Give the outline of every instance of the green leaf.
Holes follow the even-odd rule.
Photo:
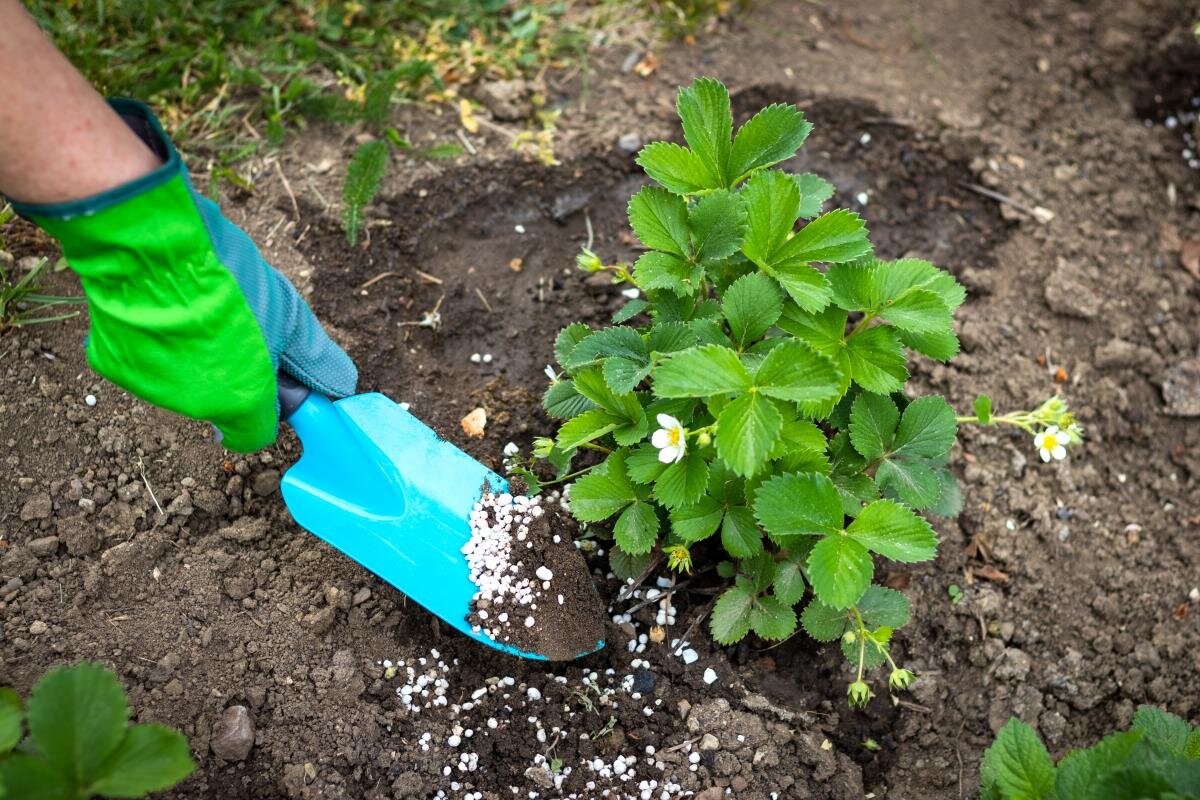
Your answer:
[[[660,451],[649,443],[645,443],[630,451],[626,459],[626,470],[631,480],[635,483],[645,485],[657,480],[666,469],[668,465],[661,462],[658,455]]]
[[[380,140],[375,140],[361,145],[357,148],[347,169],[347,173],[343,185],[343,224],[350,246],[355,246],[363,225],[363,212],[379,192],[390,158],[390,152],[387,142]]]
[[[1,797],[11,800],[62,800],[79,796],[78,787],[72,784],[68,776],[71,773],[32,755],[18,752],[10,755],[0,762],[0,791],[6,792]]]
[[[556,337],[554,344],[555,358],[560,367],[566,369],[569,358],[575,347],[592,333],[591,329],[585,324],[576,322],[562,329]]]
[[[663,505],[672,510],[697,503],[705,492],[708,478],[708,465],[698,453],[689,450],[682,460],[667,467],[655,483],[655,496]]]
[[[750,558],[763,551],[762,538],[753,515],[748,507],[736,506],[726,512],[722,526],[721,535],[722,544],[728,553],[737,558]]]
[[[774,595],[784,603],[795,604],[803,598],[806,584],[803,576],[803,566],[799,558],[788,558],[778,564],[773,584]]]
[[[930,560],[936,555],[937,539],[929,523],[909,509],[889,500],[877,500],[863,509],[847,529],[847,535],[872,551],[892,560],[904,563],[913,563]]]
[[[646,338],[647,348],[651,353],[667,354],[676,352],[696,346],[698,342],[696,334],[688,324],[681,322],[667,322],[654,325],[650,330]]]
[[[639,555],[650,551],[656,543],[659,529],[659,521],[654,505],[644,502],[636,501],[622,512],[613,529],[615,541],[623,550],[631,555]],[[573,511],[577,500],[572,489],[571,506]]]
[[[882,460],[876,470],[875,481],[880,489],[893,494],[914,508],[921,509],[928,508],[936,504],[942,493],[942,483],[938,473],[927,460],[889,459]]]
[[[991,423],[992,406],[992,402],[990,397],[986,395],[979,395],[974,402],[974,411],[980,424],[986,425]]]
[[[693,261],[722,259],[739,251],[746,228],[746,212],[740,197],[731,193],[727,190],[721,189],[701,198],[688,213],[688,225],[692,233]]]
[[[780,252],[781,260],[808,262],[837,263],[852,261],[870,253],[871,248],[865,223],[856,213],[841,208],[818,217],[807,224],[783,246]]]
[[[705,169],[705,188],[716,189],[730,186],[728,167],[732,134],[732,117],[727,89],[719,82],[711,78],[703,77],[695,80],[690,87],[679,90],[677,101],[677,110],[682,122],[685,140]]]
[[[828,305],[832,295],[826,277],[808,263],[783,261],[764,268],[765,271],[778,281],[788,295],[804,310],[813,313],[820,311]]]
[[[888,394],[901,390],[908,377],[903,349],[895,330],[885,325],[864,328],[847,340],[845,350],[853,380],[868,391],[883,394]]]
[[[1153,706],[1143,705],[1138,707],[1133,718],[1131,729],[1140,732],[1148,740],[1162,745],[1169,753],[1182,756],[1187,748],[1190,728],[1186,722],[1175,715]]]
[[[795,631],[797,621],[795,613],[790,604],[775,596],[767,595],[758,598],[752,606],[750,624],[753,631],[763,639],[777,641],[785,639]]]
[[[650,303],[646,299],[640,298],[636,298],[629,301],[620,309],[612,315],[612,323],[617,324],[624,323],[650,307]]]
[[[20,699],[16,692],[10,688],[0,688],[0,756],[11,750],[19,743],[22,733],[22,708]]]
[[[652,249],[672,253],[686,259],[691,255],[687,206],[684,199],[664,189],[653,187],[644,187],[629,201],[628,214],[631,227],[643,244]]]
[[[624,395],[623,398],[628,404],[626,412],[627,416],[623,419],[623,423],[613,430],[612,435],[617,444],[623,447],[635,445],[645,438],[649,431],[649,420],[642,406],[634,395]]]
[[[759,487],[755,497],[754,507],[757,520],[775,541],[781,543],[793,536],[824,535],[836,533],[843,529],[844,517],[838,490],[827,476],[819,474],[786,474],[773,476]]]
[[[674,353],[657,366],[653,372],[654,392],[658,397],[703,397],[745,390],[752,385],[751,376],[732,349],[716,345],[703,345]]]
[[[793,176],[799,187],[801,199],[799,211],[799,218],[810,219],[819,215],[823,204],[834,195],[834,185],[811,173],[806,173]]]
[[[950,518],[956,517],[962,512],[963,500],[961,490],[955,477],[948,468],[943,467],[934,471],[938,479],[940,488],[938,496],[934,503],[925,508],[928,512],[938,516]]]
[[[124,734],[129,715],[128,705],[121,685],[113,674],[100,665],[92,662],[83,662],[72,667],[61,667],[50,670],[35,685],[26,703],[26,715],[30,741],[45,758],[65,775],[70,775],[78,786],[86,786],[96,773],[97,769],[119,744]]]
[[[772,279],[758,271],[743,276],[730,285],[722,298],[723,312],[729,324],[731,333],[739,349],[743,350],[752,342],[760,338],[778,319],[782,311],[782,299],[778,287]]]
[[[778,252],[790,235],[799,212],[800,200],[800,187],[787,173],[772,170],[758,173],[747,182],[741,193],[747,213],[747,229],[741,248],[746,257],[760,267],[765,267],[775,263]]]
[[[575,390],[580,394],[598,405],[604,410],[624,421],[636,421],[643,413],[635,395],[631,393],[615,394],[603,376],[602,369],[593,367],[576,370],[573,382]]]
[[[583,522],[598,522],[610,517],[637,499],[637,494],[626,472],[624,451],[618,450],[610,455],[604,463],[573,483],[570,492],[570,509],[573,516]]]
[[[886,659],[881,650],[869,639],[865,641],[865,647],[860,646],[860,641],[850,642],[843,638],[840,643],[840,647],[846,659],[852,666],[857,667],[861,658],[864,670],[871,670],[883,664]],[[890,636],[890,631],[885,628],[880,631],[873,632],[875,636],[879,636],[881,632]]]
[[[958,354],[960,345],[957,335],[951,330],[930,333],[916,333],[909,331],[899,331],[900,338],[904,345],[930,358],[944,362],[948,361]]]
[[[844,513],[849,516],[855,516],[862,510],[863,506],[879,498],[879,490],[874,481],[867,475],[860,473],[852,475],[835,474],[831,477],[841,496]]]
[[[740,640],[749,632],[751,623],[751,610],[754,603],[754,595],[749,586],[740,582],[721,594],[714,606],[710,622],[710,628],[713,638],[720,644],[728,645]]]
[[[581,340],[572,350],[565,365],[567,369],[575,370],[609,357],[617,356],[640,362],[647,362],[648,354],[644,340],[634,329],[626,326],[614,326],[596,331]]]
[[[793,104],[776,103],[763,108],[739,129],[734,140],[729,161],[729,174],[735,183],[753,171],[774,165],[792,157],[802,145],[813,127]]]
[[[651,552],[635,556],[627,553],[615,544],[609,549],[609,564],[614,574],[621,580],[630,580],[643,574],[648,566],[652,558]]]
[[[100,775],[92,782],[91,791],[109,798],[136,798],[171,787],[185,778],[195,770],[187,739],[177,731],[158,724],[141,724],[131,728],[125,738],[100,769]]]
[[[866,459],[873,460],[881,457],[891,449],[895,431],[901,415],[891,398],[867,392],[859,395],[853,403],[850,416],[849,431],[851,441],[856,451]]]
[[[957,436],[957,424],[955,412],[941,396],[934,395],[921,397],[911,402],[905,410],[896,431],[894,453],[899,456],[943,460],[947,458]]]
[[[823,537],[814,547],[808,560],[808,575],[816,596],[826,605],[840,609],[848,609],[858,601],[870,584],[873,576],[873,565],[869,551],[857,540],[838,534]]]
[[[572,381],[568,379],[563,379],[552,383],[543,396],[543,406],[549,415],[561,419],[569,419],[597,407],[594,403],[577,392]]]
[[[703,496],[698,503],[671,511],[669,516],[673,533],[685,544],[691,544],[702,540],[712,535],[721,524],[725,511],[724,507],[710,496]]]
[[[1054,797],[1060,800],[1082,800],[1094,796],[1092,792],[1103,788],[1106,776],[1122,767],[1143,737],[1138,731],[1127,731],[1109,735],[1090,748],[1071,752],[1060,761],[1055,771]]]
[[[654,142],[644,147],[640,152],[636,161],[651,178],[667,189],[677,194],[686,195],[702,191],[710,186],[706,168],[702,161],[692,151],[677,144],[665,142]]]
[[[848,311],[860,311],[876,313],[883,301],[878,295],[873,267],[876,262],[866,259],[857,262],[836,264],[830,267],[826,273],[831,287],[834,302]]]
[[[672,254],[658,251],[649,251],[642,254],[635,263],[634,272],[637,283],[643,290],[667,290],[681,296],[689,297],[695,294],[698,286],[703,277],[703,270]]]
[[[761,393],[776,398],[793,402],[819,404],[835,400],[840,394],[841,376],[831,360],[817,352],[802,341],[789,340],[773,348],[756,371],[754,381]]]
[[[982,783],[986,789],[996,788],[1006,800],[1037,800],[1051,797],[1054,785],[1054,766],[1046,749],[1032,728],[1018,719],[1013,718],[1001,728],[994,743],[985,753],[981,771]]]
[[[840,638],[844,633],[847,622],[846,610],[830,607],[814,596],[801,615],[801,622],[805,630],[814,640],[822,642],[831,642]]]
[[[1191,731],[1185,746],[1185,757],[1191,760],[1200,760],[1200,727]]]
[[[612,392],[618,395],[627,394],[632,391],[650,374],[651,366],[649,362],[639,363],[623,357],[610,357],[603,362],[602,370],[605,381]]]
[[[742,395],[727,405],[721,412],[717,420],[716,445],[719,456],[735,473],[744,477],[752,476],[763,466],[782,427],[782,417],[771,401],[756,392]]]
[[[877,262],[875,268],[879,296],[886,302],[902,297],[908,290],[927,290],[937,295],[951,312],[964,302],[966,295],[965,289],[948,273],[921,259],[907,258],[889,262]]]
[[[855,605],[868,628],[886,627],[896,629],[903,627],[910,619],[911,608],[909,600],[900,592],[892,589],[872,584]]]
[[[908,291],[893,301],[884,305],[879,316],[899,328],[913,333],[924,334],[934,334],[950,331],[953,322],[951,312],[939,296],[930,291],[917,289]]]
[[[565,422],[559,429],[556,441],[557,446],[563,450],[569,450],[596,439],[613,431],[627,421],[603,409],[591,409]]]

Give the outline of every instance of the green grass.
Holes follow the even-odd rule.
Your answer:
[[[135,96],[152,104],[170,132],[186,149],[216,154],[226,165],[262,148],[280,145],[288,132],[314,118],[353,120],[363,117],[366,86],[378,75],[389,73],[396,77],[395,100],[436,101],[453,95],[459,86],[483,79],[518,77],[566,58],[581,47],[587,36],[582,26],[565,21],[566,2],[545,0],[512,4],[504,0],[412,0],[408,2],[348,2],[256,0],[36,0],[28,6],[63,51],[104,94]]]

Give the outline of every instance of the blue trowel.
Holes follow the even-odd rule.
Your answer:
[[[383,579],[463,634],[491,647],[522,658],[545,660],[545,655],[520,650],[474,631],[466,618],[477,587],[471,582],[468,565],[461,549],[470,537],[469,515],[485,483],[495,491],[507,491],[507,482],[380,393],[368,393],[332,401],[280,372],[278,382],[281,418],[292,426],[302,443],[303,455],[284,475],[280,486],[287,507],[300,525]]]

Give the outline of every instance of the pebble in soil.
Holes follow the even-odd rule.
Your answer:
[[[471,571],[471,580],[479,587],[467,618],[474,630],[523,651],[541,654],[552,660],[568,660],[594,650],[603,637],[603,605],[593,585],[585,563],[553,506],[543,504],[541,498],[506,492],[496,493],[485,490],[470,515],[471,537],[462,549]]]

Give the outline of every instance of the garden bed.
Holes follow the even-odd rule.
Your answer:
[[[1056,755],[1127,723],[1137,703],[1152,702],[1195,718],[1200,609],[1189,594],[1199,583],[1200,428],[1163,399],[1162,385],[1196,359],[1200,300],[1163,223],[1182,241],[1200,239],[1195,180],[1169,131],[1142,124],[1144,88],[1107,75],[1081,44],[1067,44],[1042,73],[1025,29],[1056,30],[1066,43],[1115,30],[1131,51],[1155,36],[1122,17],[1048,11],[991,18],[991,32],[1022,53],[1024,73],[997,61],[992,77],[934,7],[916,17],[943,63],[939,73],[916,45],[879,72],[844,67],[875,52],[853,41],[903,24],[902,18],[869,18],[849,40],[814,31],[802,88],[767,66],[797,62],[794,43],[750,26],[664,60],[661,96],[698,71],[729,74],[740,114],[775,100],[798,102],[816,127],[796,169],[820,173],[839,188],[832,204],[860,211],[882,256],[920,255],[950,269],[972,292],[957,321],[964,352],[949,366],[913,364],[918,389],[942,394],[964,413],[979,391],[1011,409],[1061,390],[1079,410],[1089,441],[1065,463],[1043,467],[1026,436],[967,431],[953,461],[966,501],[958,519],[935,522],[942,541],[937,563],[885,576],[912,599],[915,622],[897,636],[898,650],[921,677],[898,706],[880,696],[864,712],[847,710],[841,693],[848,674],[839,653],[800,636],[774,647],[752,640],[721,651],[699,625],[682,638],[713,597],[702,577],[677,591],[648,578],[637,596],[620,600],[621,582],[608,578],[601,539],[587,557],[608,612],[603,650],[574,663],[525,663],[472,644],[293,524],[278,497],[279,474],[299,454],[293,436],[260,456],[228,456],[197,426],[134,402],[85,368],[82,319],[0,337],[0,440],[7,449],[0,491],[1,682],[27,688],[50,664],[91,657],[115,666],[141,719],[175,724],[189,736],[202,767],[172,797],[458,797],[596,796],[617,785],[636,798],[653,779],[652,797],[733,787],[735,798],[971,797],[983,749],[1010,714],[1036,724]],[[303,192],[297,251],[314,271],[312,302],[360,364],[363,388],[383,391],[496,470],[510,440],[527,453],[534,438],[554,430],[539,403],[554,334],[571,321],[603,324],[624,301],[616,287],[572,268],[589,230],[605,262],[634,257],[624,206],[642,180],[627,153],[590,144],[551,169],[514,160],[443,168],[435,178],[390,193],[374,210],[368,245],[349,251],[336,219]],[[969,72],[985,102],[937,110],[888,98],[889,92],[953,94],[955,70]],[[256,742],[244,761],[212,732],[228,706],[247,706]],[[1047,225],[979,193],[979,187],[1053,210]],[[48,252],[49,244],[21,226],[9,240],[17,257]],[[484,437],[468,438],[459,421],[478,406],[488,414]],[[768,29],[792,18],[771,6],[750,18]],[[596,90],[613,102],[635,104],[606,82]],[[438,330],[414,324],[436,310]]]

